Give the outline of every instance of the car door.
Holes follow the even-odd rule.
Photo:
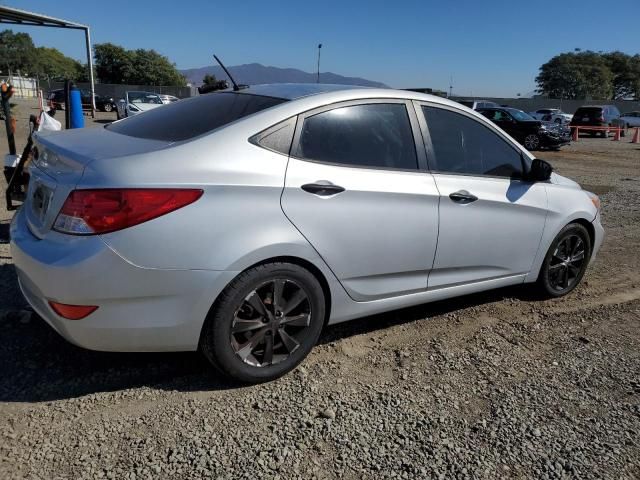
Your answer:
[[[426,290],[429,271],[433,264],[437,240],[439,195],[432,175],[426,172],[425,153],[413,105],[405,100],[386,99],[340,103],[309,112],[299,117],[286,174],[285,186],[281,200],[284,213],[321,256],[354,300],[365,301]]]
[[[439,288],[495,279],[506,279],[514,283],[521,281],[530,270],[541,240],[547,212],[546,184],[528,182],[523,179],[524,161],[520,150],[490,125],[457,109],[437,105],[421,104],[418,112],[419,120],[423,129],[428,161],[441,197],[439,211],[439,236],[434,265],[429,277],[429,289]]]

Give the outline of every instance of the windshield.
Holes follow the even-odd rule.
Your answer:
[[[533,117],[521,110],[510,108],[505,109],[517,120],[520,121],[527,121],[536,120]]]
[[[111,131],[133,137],[170,141],[181,141],[193,138],[244,117],[287,101],[285,99],[241,93],[221,92],[207,94],[170,103],[162,107],[150,110],[141,115],[133,116],[113,123],[105,127]]]
[[[162,100],[161,100],[160,96],[154,93],[144,92],[127,92],[127,98],[129,103],[134,103],[134,104],[138,103],[149,104],[162,104]]]

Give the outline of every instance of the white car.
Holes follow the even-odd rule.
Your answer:
[[[622,114],[620,118],[624,123],[627,128],[634,127],[640,127],[640,111],[635,111]]]
[[[151,92],[135,91],[127,91],[125,94],[125,98],[118,101],[117,106],[117,118],[120,119],[136,115],[145,111],[153,109],[163,105],[163,102],[160,95]]]
[[[545,108],[547,109],[540,109],[534,112],[530,112],[530,115],[534,117],[535,119],[543,121],[548,121],[564,125],[572,120],[573,115],[564,112],[559,109]]]
[[[579,284],[603,241],[599,198],[569,179],[553,173],[550,164],[535,157],[485,116],[444,98],[407,91],[318,84],[274,84],[201,95],[99,128],[71,130],[47,136],[36,134],[28,197],[10,227],[11,250],[23,296],[56,331],[78,346],[107,351],[159,351],[200,350],[219,371],[242,382],[271,381],[296,367],[312,349],[325,325],[500,287],[519,285],[553,299],[567,294]]]
[[[175,102],[179,100],[180,99],[176,97],[171,95],[161,94],[163,95],[159,95],[161,100],[164,103],[162,104],[167,104]]]

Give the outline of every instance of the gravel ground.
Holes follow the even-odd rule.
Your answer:
[[[242,388],[220,381],[198,354],[112,354],[86,351],[68,344],[35,315],[30,314],[17,287],[8,244],[9,212],[0,211],[0,478],[234,478],[326,479],[431,478],[640,478],[640,145],[597,139],[584,139],[558,152],[539,153],[560,171],[601,195],[607,238],[599,256],[576,292],[556,301],[533,301],[527,288],[504,289],[371,317],[326,329],[320,344],[297,371],[271,384]],[[101,114],[98,125],[114,115]]]

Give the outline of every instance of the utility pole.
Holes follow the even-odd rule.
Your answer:
[[[449,94],[449,99],[452,95],[453,81],[453,76],[451,75],[450,79]]]
[[[318,44],[318,48],[317,67],[317,83],[320,83],[320,62],[322,43]]]

